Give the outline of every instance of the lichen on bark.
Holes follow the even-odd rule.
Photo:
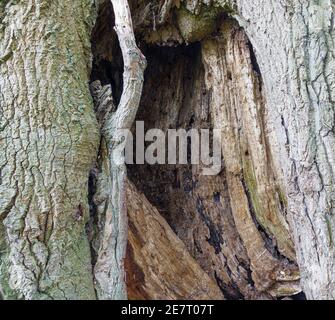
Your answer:
[[[139,281],[127,285],[131,297],[182,297],[178,292],[197,298],[275,298],[304,291],[310,299],[335,298],[334,249],[334,93],[334,3],[330,0],[316,1],[220,0],[133,1],[129,3],[135,22],[135,33],[154,66],[148,70],[140,114],[150,123],[166,128],[183,124],[188,127],[203,124],[222,128],[224,169],[216,178],[200,178],[198,168],[132,167],[130,177],[133,182],[126,191],[137,201],[129,200],[131,223],[127,271],[139,274]],[[114,298],[114,282],[108,282],[111,258],[103,265],[100,290],[94,283],[92,267],[96,262],[106,220],[105,202],[114,191],[107,186],[110,173],[120,176],[113,163],[100,169],[98,180],[105,190],[103,196],[90,194],[91,205],[97,205],[99,217],[91,217],[90,225],[99,234],[92,238],[87,224],[89,218],[87,181],[92,164],[106,156],[106,138],[101,141],[99,159],[97,153],[101,139],[88,87],[91,68],[91,52],[90,33],[96,17],[96,1],[35,1],[1,1],[0,6],[0,202],[0,297],[8,299],[89,299],[102,298]],[[104,73],[101,80],[110,81],[108,88],[121,92],[120,70],[122,66],[121,57],[117,57],[116,35],[112,33],[113,16],[110,1],[98,1],[105,10],[104,21],[93,38],[95,62]],[[162,278],[164,285],[158,284],[150,268],[159,270],[159,248],[152,249],[152,259],[147,261],[149,253],[138,233],[141,229],[158,227],[164,230],[163,234],[152,233],[144,239],[152,246],[159,242],[174,270],[180,271],[174,262],[181,253],[192,267],[185,283],[177,283],[169,271]],[[114,252],[108,238],[100,254]],[[117,228],[109,215],[107,236],[116,237],[108,232]],[[149,219],[141,223],[134,215],[137,209]],[[203,277],[203,281],[195,291],[192,277]],[[177,249],[169,248],[167,238],[176,244]],[[141,88],[137,88],[135,97],[138,103]],[[142,111],[145,104],[156,107]],[[158,46],[178,46],[162,50]],[[235,21],[227,20],[227,16],[234,17]],[[89,240],[94,257],[90,253]]]
[[[1,246],[1,291],[5,298],[15,297],[23,299],[95,299],[88,239],[85,232],[85,224],[88,220],[87,181],[90,167],[95,159],[98,146],[99,134],[87,83],[90,72],[91,57],[90,48],[90,33],[93,26],[95,14],[94,2],[90,0],[53,2],[39,0],[32,2],[9,2],[2,13],[0,37],[0,55],[2,59],[0,64],[1,146],[0,164],[1,174],[0,194]]]
[[[219,15],[221,11],[219,8],[202,5],[201,8],[197,14],[192,13],[183,6],[176,10],[176,17],[177,24],[184,41],[188,43],[202,40],[204,38],[212,33],[215,29],[217,27]]]

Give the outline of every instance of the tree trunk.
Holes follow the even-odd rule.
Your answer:
[[[94,21],[94,9],[91,1],[20,1],[16,4],[6,0],[1,6],[0,55],[1,154],[0,214],[1,224],[1,270],[1,294],[6,298],[35,299],[95,299],[89,243],[84,229],[89,217],[87,182],[90,168],[96,157],[99,143],[99,132],[87,84],[90,73],[90,34]]]
[[[125,298],[140,299],[274,299],[305,294],[310,299],[335,298],[334,242],[334,105],[335,83],[334,36],[334,5],[332,1],[204,0],[129,0],[132,24],[126,0],[100,0],[97,9],[93,0],[48,2],[43,0],[13,2],[7,0],[0,3],[0,104],[1,108],[0,197],[0,295],[6,299],[106,299]],[[135,118],[145,122],[145,129],[158,128],[166,132],[171,128],[197,129],[202,128],[220,129],[222,138],[222,170],[217,176],[202,176],[203,165],[161,165],[137,164],[120,167],[111,160],[111,154],[120,141],[116,129],[131,128],[136,138]],[[118,26],[125,25],[128,32],[116,34],[113,28],[114,15]],[[143,58],[136,45],[148,59],[142,92]]]
[[[334,228],[334,116],[334,90],[335,86],[334,63],[334,5],[332,1],[310,1],[287,3],[256,1],[251,4],[247,1],[237,1],[238,20],[245,29],[255,49],[265,86],[267,102],[266,118],[270,128],[269,137],[279,174],[282,178],[287,197],[289,218],[291,222],[302,279],[301,283],[308,299],[333,299],[335,295],[333,232]]]

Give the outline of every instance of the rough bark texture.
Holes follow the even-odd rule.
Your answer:
[[[1,4],[0,51],[0,103],[1,107],[0,198],[0,293],[5,298],[40,299],[95,299],[89,244],[85,231],[85,225],[89,218],[87,182],[90,168],[97,154],[99,139],[99,132],[87,84],[90,73],[90,34],[94,21],[93,1],[36,1],[5,2]]]
[[[1,117],[0,192],[0,293],[5,298],[41,299],[45,298],[88,299],[95,298],[92,267],[95,271],[97,295],[100,299],[126,297],[123,282],[123,258],[127,235],[124,205],[128,208],[129,239],[125,266],[128,297],[132,299],[209,299],[273,299],[304,292],[309,299],[335,298],[334,205],[334,96],[335,92],[334,25],[334,4],[332,0],[253,0],[129,0],[137,42],[149,61],[137,120],[145,120],[146,128],[220,128],[222,132],[223,168],[219,175],[211,177],[200,175],[202,166],[157,166],[141,165],[129,166],[129,184],[124,189],[125,168],[119,168],[108,160],[118,138],[112,130],[123,126],[113,125],[103,130],[111,114],[118,119],[113,103],[125,106],[124,98],[129,84],[138,85],[134,95],[136,109],[140,99],[141,82],[131,82],[127,77],[129,64],[120,35],[121,51],[115,31],[113,8],[110,1],[99,1],[99,12],[92,38],[94,62],[91,77],[97,122],[89,95],[90,51],[89,37],[94,19],[93,1],[34,1],[3,1],[0,5],[0,93]],[[125,127],[131,127],[136,112],[131,112]],[[94,161],[96,166],[91,172],[87,191],[89,171]],[[130,26],[131,46],[136,47]],[[99,145],[99,127],[104,136]],[[119,253],[115,261],[111,258],[115,252]],[[121,20],[129,22],[129,14]],[[126,203],[122,201],[127,189]]]
[[[330,1],[310,1],[278,2],[256,1],[251,4],[247,1],[237,1],[240,22],[245,29],[255,48],[265,87],[268,105],[266,118],[273,132],[269,132],[271,146],[283,178],[288,205],[288,211],[296,244],[297,256],[301,272],[303,289],[309,299],[334,299],[335,292],[333,232],[334,228],[334,93],[335,86],[334,61],[334,3]]]

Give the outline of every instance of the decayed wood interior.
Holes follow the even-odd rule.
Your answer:
[[[261,75],[250,43],[245,33],[235,21],[223,17],[215,33],[201,41],[186,45],[164,46],[146,42],[138,32],[139,44],[148,61],[142,98],[137,120],[145,122],[145,129],[158,128],[165,131],[170,128],[221,128],[223,136],[222,170],[218,176],[201,176],[201,166],[191,165],[128,165],[128,191],[129,239],[126,262],[128,293],[129,299],[154,299],[190,297],[197,299],[242,299],[302,297],[299,281],[299,272],[286,218],[286,204],[272,161],[266,138],[267,124],[264,119],[265,107]],[[112,83],[114,99],[118,101],[122,86],[122,61],[112,25],[112,10],[108,6],[101,11],[93,38],[94,66],[91,81],[98,79],[105,84]]]

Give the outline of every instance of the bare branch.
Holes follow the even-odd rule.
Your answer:
[[[127,294],[125,280],[124,261],[126,250],[128,229],[127,216],[127,212],[125,200],[125,188],[126,166],[117,162],[113,156],[113,152],[122,142],[123,137],[120,133],[120,129],[130,129],[135,119],[139,104],[143,86],[143,75],[146,65],[146,60],[137,46],[136,43],[130,11],[127,0],[112,0],[115,17],[115,29],[117,33],[124,60],[123,91],[120,102],[117,109],[114,113],[109,113],[102,128],[102,133],[108,148],[109,155],[110,177],[110,186],[111,194],[107,211],[104,232],[102,242],[99,250],[97,262],[95,268],[95,275],[97,292],[100,299],[127,299]]]

